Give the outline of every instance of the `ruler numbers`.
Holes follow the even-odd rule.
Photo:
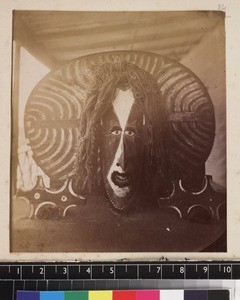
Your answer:
[[[149,264],[145,263],[140,263],[136,264],[132,263],[127,264],[123,263],[105,264],[94,263],[90,265],[86,264],[74,264],[74,263],[54,265],[55,264],[47,264],[43,265],[36,263],[31,264],[29,263],[19,265],[12,263],[9,265],[0,264],[0,280],[16,280],[20,281],[31,280],[36,280],[40,282],[44,280],[94,280],[137,279],[206,279],[240,279],[240,262],[234,262],[229,263],[223,262],[217,263],[211,262],[192,263],[188,262],[183,264],[176,262],[174,265],[169,262],[164,262],[160,264],[156,263]]]
[[[0,279],[20,279],[21,274],[20,267],[21,266],[10,266],[12,265],[6,266],[7,265],[3,266],[0,266]]]
[[[139,278],[142,279],[161,279],[162,277],[162,265],[139,265]]]
[[[40,263],[24,263],[20,265],[17,263],[0,263],[0,291],[1,299],[14,299],[15,292],[18,290],[45,290],[49,291],[54,290],[66,290],[101,289],[104,287],[109,287],[108,283],[121,288],[125,288],[129,285],[129,281],[141,282],[141,279],[170,280],[185,279],[228,279],[240,279],[240,261],[236,262],[202,262],[198,263],[188,262],[177,262],[173,263],[169,262],[141,263],[120,263],[116,262],[103,264],[97,263],[88,264],[66,263],[61,263],[57,264],[51,263],[47,263],[43,265]]]
[[[54,265],[48,265],[46,266],[45,267],[45,278],[48,279],[68,279],[68,266],[60,265],[62,266]],[[40,271],[41,273],[41,270]]]
[[[25,266],[23,267],[22,268],[22,279],[44,279],[45,277],[45,267],[43,266]]]
[[[75,265],[70,265],[69,268],[69,279],[92,279],[92,269],[91,265],[81,265],[73,266]]]
[[[99,266],[93,266],[92,269],[92,278],[97,279],[114,279],[115,277],[115,270],[114,265],[101,265]]]
[[[232,277],[232,265],[226,264],[212,264],[214,265],[210,265],[209,275],[209,279],[231,279]]]
[[[185,277],[185,265],[175,264],[171,265],[162,265],[162,279],[184,279]]]
[[[186,279],[208,279],[209,277],[209,266],[206,264],[193,264],[195,265],[189,264],[191,265],[186,265]]]

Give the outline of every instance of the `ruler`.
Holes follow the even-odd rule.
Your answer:
[[[201,261],[200,263],[187,261],[180,261],[172,262],[159,262],[118,262],[96,263],[33,263],[0,263],[0,290],[1,300],[15,300],[15,295],[17,290],[64,290],[103,289],[108,281],[117,288],[121,288],[120,281],[127,281],[131,280],[136,282],[150,279],[155,280],[209,280],[216,279],[223,280],[240,279],[240,262],[229,261],[227,262],[217,262]],[[126,284],[122,286],[126,289]]]

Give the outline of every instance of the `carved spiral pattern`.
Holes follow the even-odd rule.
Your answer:
[[[33,90],[28,100],[25,111],[25,132],[33,151],[36,162],[50,178],[57,180],[64,180],[73,174],[78,130],[77,125],[81,116],[82,106],[90,87],[94,72],[99,64],[120,62],[124,60],[137,65],[155,76],[159,85],[166,107],[170,125],[172,142],[171,153],[171,160],[181,172],[195,172],[204,165],[211,151],[214,139],[215,127],[214,109],[208,93],[201,81],[188,69],[182,65],[165,57],[160,56],[156,54],[136,51],[117,51],[113,52],[100,53],[82,57],[70,62],[45,76]]]

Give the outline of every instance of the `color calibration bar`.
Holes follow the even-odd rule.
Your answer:
[[[229,290],[134,290],[126,291],[122,290],[120,291],[76,291],[54,292],[42,292],[20,291],[17,292],[17,300],[229,300]]]

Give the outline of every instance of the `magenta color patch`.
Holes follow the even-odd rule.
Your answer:
[[[147,291],[149,290],[146,290],[142,291],[136,291],[136,300],[160,300],[160,291],[151,290]]]

